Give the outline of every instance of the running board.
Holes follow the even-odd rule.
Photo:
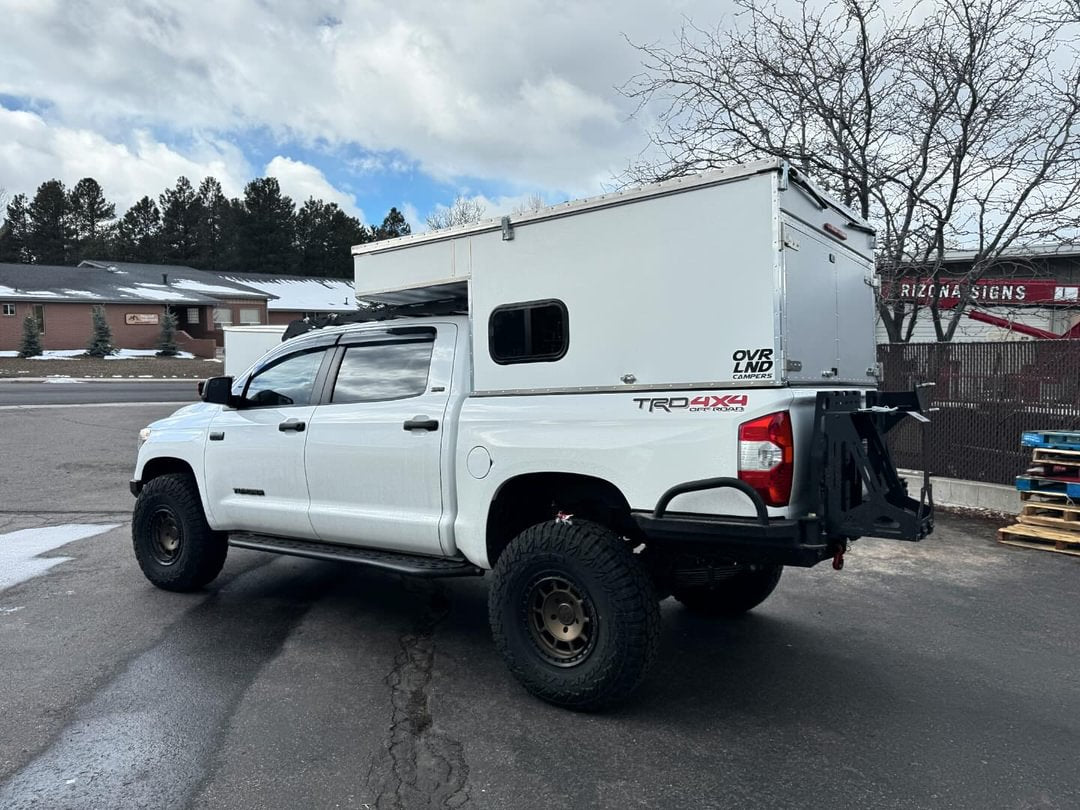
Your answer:
[[[361,564],[402,574],[421,577],[483,576],[484,570],[461,558],[445,558],[407,554],[314,541],[281,538],[247,533],[236,533],[229,536],[229,545],[234,547],[321,560]]]

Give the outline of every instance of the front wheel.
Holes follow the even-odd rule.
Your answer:
[[[761,565],[744,571],[740,571],[720,581],[706,585],[673,587],[673,596],[689,610],[700,615],[711,617],[730,617],[743,614],[763,602],[777,586],[783,569],[782,565]]]
[[[489,615],[494,638],[511,671],[530,693],[546,701],[573,710],[589,711],[607,707],[627,698],[643,679],[657,651],[661,618],[651,579],[626,542],[609,529],[590,521],[551,521],[531,527],[512,541],[495,564],[489,599]]]
[[[197,590],[212,581],[223,567],[228,549],[226,534],[212,531],[206,520],[195,481],[188,475],[170,474],[160,476],[147,482],[138,496],[132,518],[132,534],[135,556],[144,574],[151,583],[162,589],[181,592]]]

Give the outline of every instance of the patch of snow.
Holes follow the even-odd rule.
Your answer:
[[[90,291],[80,290],[65,289],[61,292],[67,296],[83,298],[98,299],[103,297],[96,293]]]
[[[237,276],[229,279],[277,297],[269,301],[267,305],[269,311],[293,310],[315,312],[351,312],[357,310],[354,282],[344,279],[270,279],[251,280]]]
[[[116,528],[119,524],[98,525],[86,524],[68,524],[57,526],[21,530],[0,535],[0,591],[9,588],[21,582],[43,573],[53,566],[71,559],[70,557],[54,557],[41,559],[37,556],[72,542],[101,534]]]
[[[133,359],[153,357],[157,355],[157,349],[118,349],[116,353],[105,357],[106,360]],[[194,355],[188,352],[180,351],[174,356],[178,359],[193,359]]]
[[[137,284],[136,287],[117,287],[119,292],[145,299],[175,302],[187,302],[200,303],[202,299],[195,297],[189,297],[177,292],[175,286]]]
[[[209,284],[188,279],[178,279],[171,282],[170,286],[176,287],[193,291],[212,294],[227,294],[225,295],[244,297],[251,294],[246,291],[232,287]],[[244,286],[254,287],[254,285],[247,284]]]
[[[51,375],[43,381],[44,383],[63,384],[80,384],[84,381],[78,379],[74,379],[69,377],[63,377]]]
[[[16,351],[0,351],[0,357],[18,357],[18,352]]]

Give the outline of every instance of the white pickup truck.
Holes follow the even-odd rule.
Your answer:
[[[358,294],[370,307],[322,328],[304,322],[242,375],[205,381],[200,402],[144,428],[132,485],[134,550],[145,575],[158,587],[187,592],[214,580],[231,546],[369,565],[416,576],[492,575],[490,619],[495,640],[514,675],[537,697],[572,709],[593,710],[624,699],[645,676],[659,637],[659,600],[670,595],[698,613],[727,617],[753,608],[775,589],[783,567],[841,561],[850,540],[866,534],[918,541],[933,529],[928,482],[919,500],[907,496],[881,435],[908,414],[922,420],[923,394],[874,391],[869,229],[782,164],[765,163],[562,206],[522,217],[356,247]],[[684,221],[690,211],[709,224],[688,249],[659,251],[633,227],[641,213],[659,227]],[[731,274],[739,303],[719,287]],[[821,304],[815,321],[800,310]],[[842,335],[845,316],[859,329]]]

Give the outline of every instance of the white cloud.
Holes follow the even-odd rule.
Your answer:
[[[207,175],[217,176],[228,196],[239,194],[250,172],[243,154],[232,144],[203,138],[196,139],[186,155],[156,140],[145,130],[134,130],[126,142],[112,141],[88,129],[51,125],[38,113],[10,110],[0,107],[0,185],[11,195],[22,192],[32,196],[37,186],[46,179],[58,178],[70,187],[83,177],[92,176],[101,181],[107,198],[116,203],[118,215],[143,195],[155,196],[184,175],[196,186]]]
[[[711,25],[719,14],[710,0],[600,0],[584,3],[567,0],[531,0],[433,4],[426,0],[404,0],[392,6],[370,0],[327,0],[319,6],[241,0],[225,3],[202,0],[89,0],[77,4],[48,0],[31,3],[0,0],[0,10],[18,37],[8,37],[0,51],[0,92],[47,103],[47,118],[58,126],[100,133],[113,142],[125,142],[133,128],[183,134],[206,133],[239,138],[256,128],[281,141],[292,139],[330,150],[342,144],[403,155],[425,173],[444,179],[466,176],[496,179],[510,186],[595,194],[646,142],[637,124],[626,120],[631,106],[613,90],[638,70],[638,54],[623,41],[622,33],[644,41],[667,40],[688,13]]]
[[[324,201],[337,203],[345,212],[364,221],[364,212],[357,206],[355,197],[334,187],[318,168],[307,163],[279,155],[274,157],[265,167],[265,176],[276,177],[283,192],[292,198],[299,208],[310,196]]]

